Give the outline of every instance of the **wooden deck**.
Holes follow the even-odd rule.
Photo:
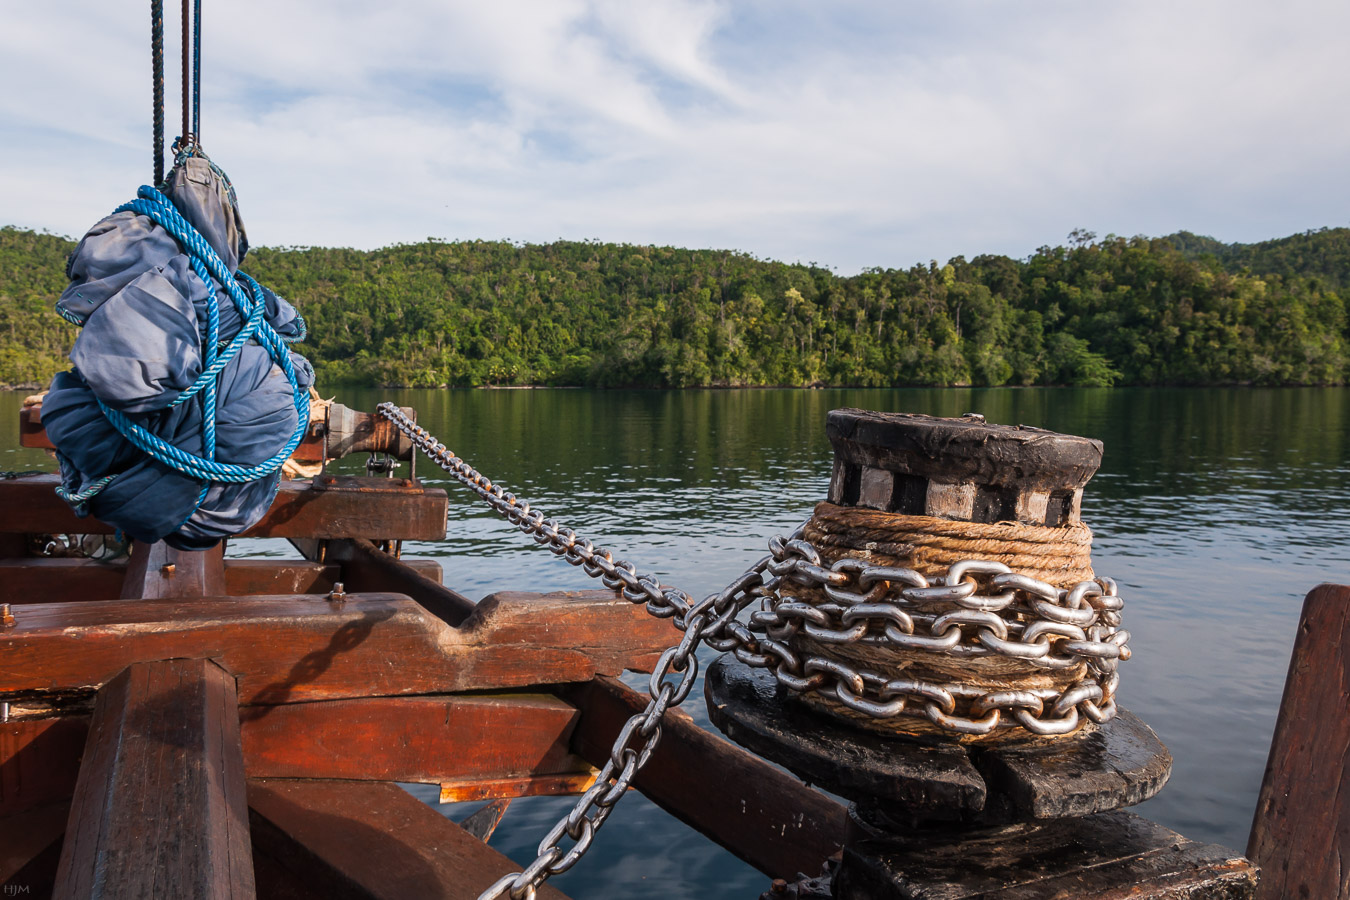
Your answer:
[[[516,866],[474,835],[488,832],[512,797],[580,792],[591,784],[621,721],[646,702],[614,677],[626,670],[646,671],[679,634],[673,627],[609,591],[495,594],[476,603],[444,586],[436,562],[396,559],[374,542],[443,538],[446,497],[438,490],[392,479],[346,479],[315,487],[288,482],[253,535],[290,538],[302,559],[225,559],[219,550],[191,554],[137,544],[128,563],[28,556],[32,533],[106,533],[103,523],[73,517],[43,476],[0,483],[0,602],[10,602],[14,623],[0,632],[0,700],[8,702],[8,719],[0,723],[0,883],[33,897],[472,897]],[[843,806],[672,712],[660,747],[636,784],[661,805],[775,877],[818,866],[840,848],[847,821]],[[396,781],[438,785],[443,800],[496,801],[467,831],[398,787]],[[564,896],[547,885],[540,896]]]

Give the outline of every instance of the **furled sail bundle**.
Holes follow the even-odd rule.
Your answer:
[[[62,476],[61,493],[80,515],[93,515],[141,541],[163,540],[179,549],[204,549],[253,525],[266,512],[278,487],[280,470],[307,428],[312,367],[287,345],[305,337],[304,321],[290,304],[237,270],[249,247],[233,188],[227,176],[194,145],[181,151],[161,189],[142,187],[137,198],[94,226],[82,239],[67,264],[71,284],[56,304],[59,314],[82,327],[70,356],[75,368],[56,377],[42,407],[43,425],[56,448]]]

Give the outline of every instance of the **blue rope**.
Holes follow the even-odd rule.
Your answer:
[[[171,408],[202,394],[204,456],[193,455],[167,442],[96,398],[105,417],[129,442],[158,461],[182,473],[205,482],[193,510],[203,502],[212,482],[244,483],[268,477],[278,470],[302,440],[309,423],[308,391],[300,387],[287,344],[291,342],[279,335],[265,319],[266,299],[262,286],[243,272],[232,273],[214,249],[157,188],[142,185],[136,199],[118,208],[115,213],[130,211],[148,217],[172,234],[189,257],[193,270],[207,287],[207,334],[204,343],[204,367],[197,379],[171,404]],[[298,421],[296,429],[282,449],[264,462],[248,467],[215,461],[218,376],[250,339],[261,345],[284,373],[292,389]],[[222,351],[219,346],[219,301],[212,279],[223,286],[245,321],[239,331]],[[113,474],[93,481],[77,492],[57,491],[78,510],[117,477]],[[306,329],[300,320],[301,339]]]
[[[85,320],[76,314],[63,308],[58,306],[55,311],[63,318],[71,323],[81,327],[85,324]]]
[[[58,496],[73,507],[81,515],[87,514],[87,503],[96,496],[113,481],[117,478],[117,474],[105,476],[89,483],[77,492],[68,491],[62,486],[58,485],[55,490]]]

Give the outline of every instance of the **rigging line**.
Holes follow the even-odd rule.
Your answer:
[[[163,0],[151,0],[152,98],[153,143],[152,152],[154,184],[158,185],[163,182],[164,170],[164,76],[163,53]]]
[[[193,56],[194,60],[193,71],[193,103],[192,132],[200,144],[200,113],[201,49],[201,0],[194,0],[193,19]]]
[[[191,46],[190,39],[190,5],[189,0],[182,0],[182,45],[181,61],[182,136],[185,144],[191,132],[190,109],[190,87],[189,82],[191,66],[190,59]]]

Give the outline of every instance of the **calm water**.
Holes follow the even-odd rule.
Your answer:
[[[1121,701],[1154,727],[1177,758],[1171,784],[1138,810],[1189,836],[1244,849],[1303,595],[1319,581],[1350,582],[1350,389],[1018,389],[633,392],[545,391],[341,391],[341,401],[366,410],[385,398],[418,408],[422,423],[491,477],[631,561],[698,596],[719,588],[765,552],[767,538],[795,527],[825,495],[832,456],[823,432],[826,411],[843,406],[949,415],[979,410],[992,422],[1029,424],[1102,439],[1107,447],[1103,469],[1088,486],[1083,517],[1095,529],[1095,567],[1120,581],[1135,655],[1122,669]],[[578,898],[755,897],[766,879],[634,794],[627,796],[585,861],[556,884]],[[589,579],[510,530],[463,490],[448,484],[452,500],[447,541],[407,546],[404,552],[441,558],[448,584],[473,597],[504,588],[541,590],[588,587]],[[557,797],[517,800],[491,842],[522,863],[569,800]],[[44,465],[42,455],[15,449],[18,396],[0,394],[0,470]],[[291,554],[283,543],[235,542],[231,554]],[[690,699],[691,712],[706,722],[700,702]]]

